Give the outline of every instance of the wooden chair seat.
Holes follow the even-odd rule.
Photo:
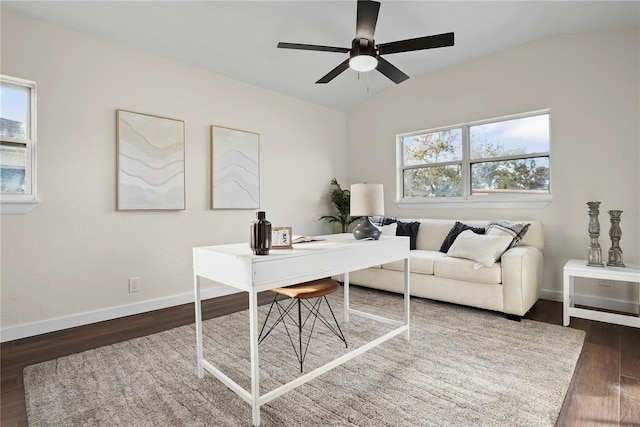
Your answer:
[[[306,299],[315,298],[328,295],[338,290],[340,285],[336,281],[329,279],[321,279],[287,287],[277,288],[271,289],[272,292],[292,298],[299,299]]]
[[[258,337],[259,344],[271,333],[278,324],[283,323],[290,342],[300,365],[300,372],[303,373],[303,365],[316,323],[323,325],[343,342],[347,349],[347,342],[333,311],[326,296],[338,290],[340,286],[336,281],[326,278],[290,286],[270,289],[275,294],[272,302]],[[321,313],[321,305],[324,300],[334,324]],[[290,333],[286,321],[294,324],[298,332],[297,340]],[[267,325],[272,312],[278,317],[269,328]],[[303,328],[308,322],[309,326],[307,328],[308,332],[304,340],[307,344],[303,344]],[[297,316],[292,315],[291,311],[297,306]],[[303,306],[307,311],[303,317]],[[290,299],[279,297],[284,295]],[[274,306],[278,309],[273,310]]]

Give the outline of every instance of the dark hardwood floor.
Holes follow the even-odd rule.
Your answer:
[[[584,330],[587,334],[581,355],[556,426],[640,426],[640,329],[572,318],[570,327]],[[193,303],[175,307],[3,343],[1,347],[1,423],[2,427],[27,426],[22,370],[28,365],[150,334],[192,323],[194,316]],[[203,318],[208,319],[248,308],[247,295],[237,294],[203,302]],[[525,318],[560,325],[562,322],[562,303],[540,299]],[[261,295],[260,302],[265,303],[271,299],[271,295]]]

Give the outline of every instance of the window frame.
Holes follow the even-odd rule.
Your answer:
[[[404,133],[396,135],[396,206],[401,209],[418,209],[422,208],[435,209],[472,208],[541,208],[546,206],[552,201],[551,134],[551,109],[546,109],[527,112],[436,128]],[[462,170],[461,180],[462,196],[420,197],[404,197],[404,171],[426,166],[418,165],[404,166],[403,138],[424,134],[446,131],[446,130],[461,129],[462,133],[462,159],[458,161],[443,162],[429,165],[428,167],[450,164],[460,164]],[[470,127],[530,117],[549,115],[549,151],[510,156],[471,159]],[[472,164],[490,161],[495,161],[533,158],[534,157],[549,157],[549,193],[543,194],[507,194],[473,195],[471,185],[472,177],[471,170]]]
[[[38,204],[37,188],[37,105],[36,82],[6,75],[0,73],[0,83],[23,87],[29,90],[28,103],[29,110],[28,115],[28,131],[29,137],[23,139],[8,137],[0,137],[3,142],[25,144],[26,148],[25,181],[25,194],[20,194],[0,193],[0,214],[23,214],[32,210]]]

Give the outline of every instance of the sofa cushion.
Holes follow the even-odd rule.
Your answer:
[[[410,253],[410,272],[430,275],[434,274],[434,260],[447,256],[444,254],[436,251],[422,250],[415,250]],[[390,270],[404,271],[404,260],[400,260],[387,263],[382,265],[382,268]]]
[[[457,220],[442,243],[440,248],[440,252],[447,253],[453,243],[457,237],[460,233],[466,230],[470,230],[477,234],[485,234],[485,228],[481,227],[473,227],[458,221]]]
[[[399,236],[410,236],[410,250],[415,250],[416,248],[417,237],[419,229],[421,223],[417,221],[409,222],[396,221],[397,226],[396,235]]]
[[[529,223],[519,223],[506,220],[498,220],[494,221],[490,221],[486,228],[486,234],[494,236],[508,236],[512,238],[512,241],[509,246],[508,249],[518,245],[522,240],[530,225]]]
[[[479,235],[474,233],[470,230],[466,230],[459,234],[447,253],[451,257],[464,258],[476,261],[474,268],[491,267],[508,248],[512,241],[511,236],[501,236]]]
[[[468,259],[445,256],[434,260],[434,275],[443,278],[479,283],[496,284],[500,284],[502,279],[501,276],[501,262],[494,263],[491,267],[478,269],[474,268],[476,262]]]

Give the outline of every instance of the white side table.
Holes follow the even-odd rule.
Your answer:
[[[585,308],[576,308],[574,305],[574,278],[579,277],[617,281],[628,282],[634,282],[640,284],[640,266],[636,265],[627,265],[624,267],[591,267],[586,265],[587,260],[576,260],[572,259],[567,262],[564,267],[563,282],[564,293],[563,302],[563,325],[568,326],[570,322],[570,317],[576,317],[640,328],[640,317],[606,312]],[[638,303],[640,308],[640,294]]]

